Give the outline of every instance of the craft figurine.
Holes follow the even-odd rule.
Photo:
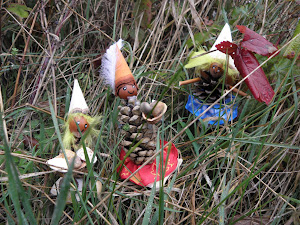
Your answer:
[[[104,55],[102,59],[102,63],[100,75],[104,78],[106,82],[112,89],[114,94],[122,99],[127,99],[131,96],[136,96],[138,88],[136,82],[130,69],[125,59],[120,50],[122,49],[123,45],[123,41],[121,38],[118,42],[109,47]]]
[[[87,146],[92,146],[92,142],[94,138],[98,136],[99,132],[95,127],[100,123],[100,117],[98,116],[91,117],[89,114],[89,109],[85,100],[77,79],[75,79],[74,84],[68,115],[67,114],[67,119],[64,126],[64,134],[63,141],[65,149],[78,149],[81,145],[80,141],[83,136],[85,137],[85,142]]]
[[[241,76],[245,78],[245,82],[250,90],[254,98],[260,102],[264,102],[268,105],[271,103],[275,95],[275,93],[270,84],[263,70],[255,56],[254,53],[264,56],[274,56],[278,54],[278,49],[274,45],[259,34],[246,27],[241,25],[236,25],[239,31],[244,34],[243,40],[240,43],[236,44],[229,41],[224,41],[215,46],[219,51],[227,54],[234,58],[234,64],[239,72]]]
[[[166,103],[155,101],[149,104],[145,102],[139,103],[137,100],[136,103],[131,102],[126,106],[119,106],[120,111],[118,119],[120,125],[120,132],[123,138],[121,142],[121,147],[120,160],[124,160],[124,165],[120,166],[118,170],[122,179],[126,179],[128,177],[139,168],[141,164],[149,161],[147,165],[143,166],[144,167],[129,179],[136,184],[143,186],[152,187],[156,177],[157,181],[156,186],[158,187],[161,182],[157,182],[162,179],[160,176],[160,170],[156,171],[156,162],[155,158],[150,161],[149,160],[156,152],[158,126],[167,109]],[[173,143],[169,148],[165,147],[161,156],[163,156],[163,167],[165,171],[163,183],[164,185],[168,178],[181,164],[183,160],[178,157],[178,151]],[[129,151],[131,152],[127,158],[124,157]],[[140,142],[140,143],[136,148],[130,149],[134,146]],[[162,145],[167,143],[166,141],[163,143],[159,143]]]
[[[62,175],[55,183],[51,188],[50,192],[53,196],[57,196],[59,194],[61,185],[63,180],[63,175],[68,171],[68,167],[74,160],[74,165],[73,169],[79,171],[83,172],[87,172],[86,161],[89,160],[90,163],[94,164],[97,162],[97,158],[94,153],[90,148],[86,147],[88,159],[86,159],[85,157],[84,150],[85,149],[81,148],[75,152],[65,149],[66,156],[62,153],[55,157],[47,161],[48,166],[52,169],[57,171]],[[81,193],[83,186],[83,179],[81,174],[74,173],[74,180],[75,180],[78,192]],[[95,183],[97,192],[97,195],[99,199],[99,196],[102,188],[102,184],[98,179]],[[71,186],[70,191],[75,193],[76,200],[80,202],[80,198],[74,189]],[[67,198],[67,202],[68,204],[72,203],[71,193],[69,191]],[[90,183],[89,187],[92,185]]]
[[[123,139],[120,143],[121,147],[120,159],[125,161],[118,169],[121,178],[126,179],[140,167],[144,162],[149,161],[147,165],[137,172],[130,180],[138,185],[152,187],[157,176],[157,181],[161,180],[160,171],[156,173],[156,160],[149,160],[156,152],[158,124],[168,108],[165,103],[155,101],[149,104],[145,102],[140,103],[137,99],[137,86],[133,76],[120,50],[123,47],[122,40],[120,40],[108,49],[103,57],[100,75],[104,78],[106,83],[110,85],[115,95],[127,101],[119,108],[120,112],[118,117],[120,133]],[[178,151],[173,144],[170,149],[165,148],[163,152],[163,168],[165,168],[164,181],[177,169],[183,160],[178,159]],[[126,159],[125,156],[129,151],[130,153]]]
[[[74,162],[74,166],[73,169],[79,171],[83,172],[87,172],[87,164],[86,162],[88,159],[91,164],[95,164],[97,162],[97,158],[93,151],[88,147],[83,148],[81,140],[85,142],[86,146],[92,146],[92,142],[94,138],[98,136],[99,132],[95,127],[100,121],[99,116],[91,117],[89,114],[89,109],[87,105],[82,92],[78,83],[77,79],[75,79],[74,84],[70,105],[69,111],[64,127],[64,133],[63,142],[65,149],[57,156],[47,161],[48,166],[52,169],[58,171],[62,175],[67,172],[68,169],[72,162]],[[53,195],[57,195],[59,192],[61,182],[63,178],[61,176],[55,183],[50,191]],[[82,189],[82,182],[81,174],[74,173],[75,180],[77,183],[79,193]],[[96,182],[97,188],[103,185],[98,181]],[[68,200],[68,204],[72,201],[69,193]],[[85,150],[88,157],[86,160],[85,154]],[[76,196],[77,201],[79,201],[78,194]],[[72,188],[69,190],[74,191]]]
[[[178,82],[180,86],[187,84],[194,83],[195,87],[193,91],[193,96],[190,95],[186,105],[186,109],[197,116],[198,116],[208,108],[210,104],[218,100],[222,95],[223,90],[224,90],[232,85],[238,77],[239,73],[235,66],[232,58],[221,52],[216,50],[216,45],[223,41],[232,41],[231,33],[229,25],[225,23],[225,25],[216,41],[208,53],[204,50],[192,53],[188,62],[185,68],[195,68],[195,73],[198,77],[190,80]],[[207,118],[209,124],[214,124],[216,120],[218,120],[220,116],[224,120],[220,120],[220,124],[224,124],[224,121],[230,121],[237,117],[237,105],[228,104],[233,101],[234,97],[230,93],[226,99],[213,106],[213,108],[203,115],[200,119],[206,120]],[[224,86],[223,78],[225,82]]]

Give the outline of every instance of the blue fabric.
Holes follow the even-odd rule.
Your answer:
[[[238,107],[236,103],[232,108],[232,104],[230,105],[228,104],[234,100],[235,96],[231,95],[230,95],[225,98],[225,103],[228,107],[224,107],[224,104],[218,104],[214,105],[211,109],[201,116],[200,119],[204,119],[208,117],[221,117],[225,119],[223,120],[219,120],[219,124],[222,125],[224,124],[224,120],[226,121],[228,116],[230,116],[228,121],[231,121],[237,117],[238,111]],[[187,110],[196,116],[198,116],[206,110],[210,105],[211,104],[204,104],[201,100],[197,99],[190,95],[189,96],[188,101],[185,107]],[[208,124],[212,125],[217,123],[217,121],[213,120],[209,120]]]

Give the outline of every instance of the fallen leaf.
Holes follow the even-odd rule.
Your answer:
[[[35,145],[37,149],[39,147],[39,143],[38,140],[35,139],[35,138],[27,136],[28,135],[24,135],[23,137],[23,141],[24,145],[30,148],[31,147],[32,149]]]
[[[241,33],[244,33],[244,37],[240,45],[250,51],[254,52],[260,55],[266,56],[270,56],[271,55],[276,51],[278,50],[272,43],[268,41],[263,37],[259,34],[244,26],[238,25],[237,26],[237,27]]]
[[[253,95],[255,99],[256,99],[261,102],[265,102],[268,106],[271,103],[272,99],[275,94],[267,79],[263,70],[260,66],[256,71],[245,80],[246,83]],[[242,76],[245,77],[253,71],[260,65],[253,53],[249,51],[244,48],[240,49],[238,47],[236,53],[234,57],[234,62],[236,67]]]
[[[214,23],[213,20],[209,20],[209,19],[207,16],[203,18],[204,24],[208,26],[214,25],[212,24]]]
[[[136,1],[136,4],[135,2],[133,13],[135,17],[140,17],[138,16],[143,15],[142,21],[141,22],[141,26],[145,28],[146,28],[149,26],[150,26],[152,19],[152,4],[151,0],[138,0],[140,1]]]

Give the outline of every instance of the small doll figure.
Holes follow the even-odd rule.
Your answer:
[[[193,91],[193,96],[190,95],[186,105],[186,109],[197,116],[198,116],[203,112],[213,103],[222,96],[222,91],[234,84],[235,79],[238,77],[239,73],[235,66],[232,58],[217,50],[215,46],[223,41],[232,41],[231,33],[229,25],[225,23],[225,25],[216,41],[208,54],[203,50],[191,54],[189,62],[184,68],[195,68],[195,74],[199,77],[189,80],[180,82],[179,85],[194,83],[195,87]],[[237,104],[232,105],[230,104],[234,99],[233,95],[229,94],[227,98],[217,104],[202,116],[201,119],[209,119],[209,124],[215,124],[219,117],[219,116],[225,120],[220,120],[220,124],[224,124],[224,121],[230,121],[237,117]],[[223,83],[223,78],[225,81],[225,86]]]
[[[144,163],[150,161],[142,169],[129,179],[134,183],[141,186],[152,187],[157,176],[157,181],[162,179],[160,172],[156,173],[156,159],[149,161],[151,157],[155,154],[156,150],[158,123],[167,110],[167,105],[162,102],[153,102],[149,104],[145,102],[141,104],[137,99],[137,86],[133,76],[120,50],[122,47],[122,40],[119,40],[118,42],[109,47],[102,59],[102,64],[100,74],[111,87],[115,95],[126,101],[125,105],[119,107],[120,112],[118,117],[120,132],[122,136],[121,147],[120,160],[124,160],[124,164],[117,168],[121,178],[126,179]],[[163,181],[165,182],[170,175],[177,169],[183,160],[178,159],[178,151],[173,143],[169,148],[164,148],[163,155],[165,172]],[[140,143],[137,147],[133,148],[132,147]],[[130,152],[128,156],[125,155]],[[160,144],[166,144],[166,142]]]
[[[96,125],[100,123],[100,116],[91,117],[89,114],[89,109],[87,105],[77,79],[75,79],[69,111],[66,122],[65,121],[63,142],[66,149],[73,149],[77,150],[81,145],[80,141],[83,136],[85,137],[85,142],[87,146],[92,146],[92,142],[97,135],[98,137],[99,131],[95,129]]]
[[[93,145],[92,141],[98,136],[99,132],[95,127],[99,124],[100,120],[99,116],[91,117],[89,114],[89,109],[87,105],[77,79],[75,79],[74,84],[70,105],[69,111],[64,127],[64,131],[63,142],[65,149],[57,156],[47,161],[48,166],[52,169],[58,171],[62,177],[57,180],[51,189],[50,193],[56,196],[59,192],[63,177],[63,174],[67,172],[69,165],[74,162],[73,170],[78,170],[82,172],[87,172],[87,164],[86,162],[88,159],[91,164],[95,164],[97,162],[97,158],[93,150],[89,148]],[[81,175],[74,173],[74,177],[78,187],[78,191],[81,192],[83,180]],[[97,188],[103,187],[100,181],[96,181]],[[67,202],[71,204],[71,196],[69,193]],[[87,147],[83,148],[81,140],[83,139]],[[85,150],[88,157],[86,160],[85,154]],[[74,189],[71,188],[70,190],[76,193]],[[77,201],[79,201],[78,195],[76,194]]]
[[[127,99],[131,96],[136,96],[138,88],[136,82],[128,65],[120,50],[123,46],[123,41],[121,38],[119,41],[111,46],[107,50],[102,59],[102,63],[100,75],[104,78],[106,82],[112,89],[114,94],[122,99]]]

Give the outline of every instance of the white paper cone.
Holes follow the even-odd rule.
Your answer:
[[[216,45],[220,44],[221,42],[226,41],[232,42],[232,39],[231,32],[229,24],[226,23],[223,28],[220,34],[214,44],[210,50],[210,51],[215,50],[216,50]],[[209,53],[209,55],[214,58],[221,59],[225,61],[226,59],[226,54],[223,53],[219,51],[216,51]],[[229,56],[229,65],[236,70],[237,70],[234,64],[234,62],[231,56]]]
[[[90,110],[89,109],[86,102],[80,87],[77,79],[75,79],[74,82],[73,90],[71,100],[69,109],[69,113],[73,113],[78,112],[86,113]]]

